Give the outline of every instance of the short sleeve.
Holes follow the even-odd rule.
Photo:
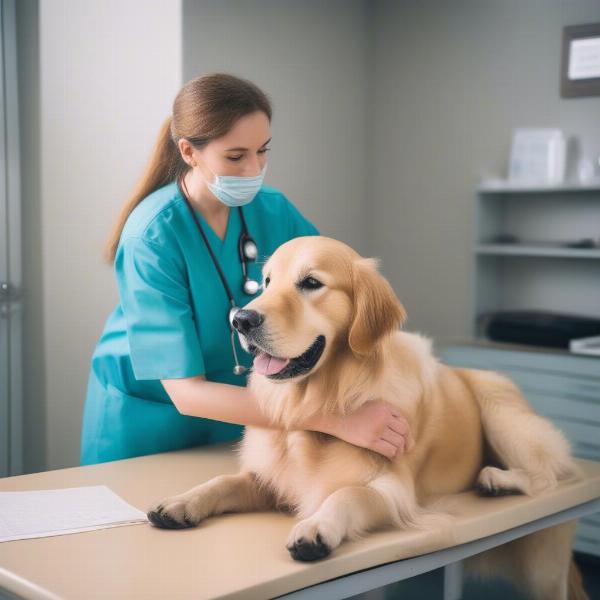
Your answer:
[[[290,220],[289,219],[290,232],[289,239],[292,239],[296,237],[307,236],[320,235],[319,230],[307,219],[299,211],[292,203],[287,201]]]
[[[167,249],[137,237],[129,237],[120,243],[115,260],[115,268],[121,305],[125,320],[134,374],[137,380],[181,378],[204,374],[205,367],[192,308],[189,288],[183,268]]]

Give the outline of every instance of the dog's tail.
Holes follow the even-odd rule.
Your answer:
[[[481,493],[489,495],[512,493],[522,493],[533,495],[555,487],[558,480],[579,474],[578,468],[572,459],[570,445],[564,435],[547,419],[535,413],[519,389],[510,379],[496,372],[471,369],[456,369],[477,399],[480,409],[485,440],[493,461],[501,467],[485,466],[478,477],[478,488]]]

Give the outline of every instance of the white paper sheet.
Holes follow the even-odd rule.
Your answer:
[[[0,492],[0,542],[68,534],[110,527],[148,522],[146,514],[126,502],[105,485],[50,490]]]

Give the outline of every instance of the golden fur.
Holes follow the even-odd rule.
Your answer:
[[[299,357],[319,335],[325,335],[325,350],[309,373],[279,382],[254,372],[247,383],[278,430],[247,427],[240,448],[241,474],[217,478],[163,503],[148,515],[158,526],[194,525],[207,516],[228,510],[289,509],[301,518],[288,539],[288,548],[295,559],[310,560],[324,557],[346,539],[352,539],[380,526],[428,526],[436,517],[427,507],[429,499],[478,487],[483,493],[523,493],[533,495],[555,487],[559,479],[576,473],[565,437],[547,420],[535,414],[513,382],[495,372],[452,368],[441,363],[433,356],[430,339],[400,330],[406,312],[372,259],[365,259],[341,242],[325,237],[300,237],[286,243],[264,264],[265,291],[244,308],[264,315],[265,337],[274,356]],[[471,563],[480,572],[491,572],[496,565],[539,599],[566,599],[573,526],[567,524],[512,542],[511,557],[521,552],[531,560],[502,561],[502,548],[481,555]],[[392,460],[328,435],[294,429],[295,425],[316,414],[348,414],[372,399],[383,399],[395,405],[408,420],[415,442],[414,447]],[[299,289],[297,283],[309,275],[325,285],[309,291]],[[528,571],[522,565],[536,566]]]

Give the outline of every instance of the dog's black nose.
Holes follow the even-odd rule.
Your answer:
[[[235,329],[244,334],[248,333],[252,329],[256,328],[261,325],[264,320],[264,316],[256,311],[240,309],[235,314],[232,321],[232,324]]]

